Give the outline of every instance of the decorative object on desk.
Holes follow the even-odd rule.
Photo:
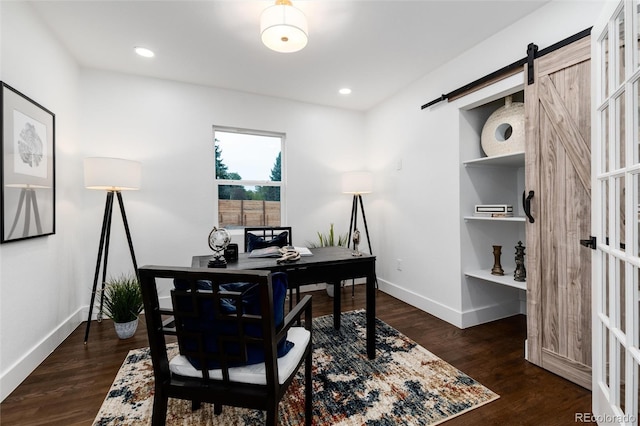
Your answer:
[[[234,243],[229,243],[227,247],[225,248],[224,253],[224,258],[228,261],[236,261],[238,258],[239,248],[238,244]]]
[[[497,245],[494,245],[493,248],[494,263],[493,267],[491,271],[491,274],[499,276],[503,276],[504,274],[504,270],[502,269],[501,262],[501,246]]]
[[[104,302],[104,311],[106,315],[114,321],[116,333],[120,339],[126,339],[132,337],[135,333],[138,323],[138,317],[143,308],[143,301],[139,281],[135,275],[122,275],[117,278],[113,278],[109,280],[101,291]]]
[[[209,262],[208,267],[213,268],[226,268],[227,262],[224,256],[224,252],[226,248],[230,243],[231,237],[229,233],[226,229],[214,227],[208,237],[208,242],[209,246],[214,252],[213,259]]]
[[[355,229],[352,240],[354,245],[354,251],[352,255],[357,257],[362,256],[362,252],[359,252],[358,246],[360,242],[360,231],[357,229]]]
[[[86,189],[101,190],[106,191],[106,201],[96,265],[88,317],[86,326],[84,343],[87,343],[99,277],[102,257],[104,252],[104,262],[102,266],[102,288],[104,290],[111,231],[114,199],[114,194],[118,201],[132,261],[134,272],[138,269],[121,191],[126,190],[138,190],[141,185],[141,166],[139,162],[117,158],[99,157],[91,157],[84,160],[84,180]],[[101,292],[100,308],[97,314],[97,320],[101,322],[103,305],[103,292]]]
[[[0,177],[2,197],[0,204],[2,208],[0,227],[0,243],[4,243],[55,234],[55,117],[53,113],[7,84],[0,82],[2,92],[0,96],[1,103],[0,108],[2,119],[2,176]]]
[[[520,240],[515,248],[515,260],[516,266],[514,274],[514,280],[520,282],[526,282],[526,271],[524,258],[525,254],[525,248]]]
[[[301,254],[295,248],[290,246],[287,246],[280,249],[281,257],[277,259],[277,264],[295,262],[301,258]]]
[[[343,312],[343,325],[339,331],[333,330],[333,316],[329,315],[313,319],[313,330],[314,390],[313,425],[347,424],[358,425],[362,424],[415,425],[438,424],[497,400],[499,396],[474,379],[433,354],[384,322],[376,319],[376,334],[384,344],[375,360],[363,360],[360,348],[364,345],[365,311]],[[154,381],[149,348],[131,350],[123,363],[92,425],[111,426],[126,424],[151,425]],[[194,412],[189,401],[170,398],[168,404],[168,417],[175,420],[166,424],[197,425],[265,425],[264,412],[227,406],[217,416],[209,403]],[[301,416],[304,411],[304,369],[301,368],[280,405],[278,425],[291,426],[304,424]],[[177,344],[174,345],[168,359],[178,352]]]
[[[499,108],[490,115],[485,124],[482,130],[481,137],[481,146],[486,155],[490,157],[524,151],[525,132],[524,129],[524,103],[520,102],[513,102],[512,96],[505,97],[505,105]]]

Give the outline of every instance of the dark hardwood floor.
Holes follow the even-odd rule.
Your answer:
[[[500,399],[448,421],[446,426],[467,425],[575,425],[576,413],[591,412],[591,392],[524,361],[523,350],[526,333],[525,316],[517,316],[462,330],[408,305],[380,291],[377,294],[377,317],[419,343],[433,353],[469,375],[500,395]],[[115,336],[112,323],[106,320],[92,325],[88,345],[84,347],[84,323],[19,386],[0,406],[0,424],[25,426],[36,425],[90,425],[98,411],[115,376],[129,350],[147,346],[146,329],[142,321],[134,338],[122,341]],[[343,311],[364,308],[364,286],[356,286],[356,296],[352,300],[350,286],[342,289]],[[332,301],[324,291],[312,292],[314,316],[330,314],[332,310]]]

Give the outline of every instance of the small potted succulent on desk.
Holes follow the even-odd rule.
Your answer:
[[[143,301],[139,282],[136,276],[132,275],[122,275],[106,282],[103,294],[104,311],[106,315],[114,321],[116,333],[120,339],[126,339],[132,337],[135,333],[138,323],[138,317],[143,309]]]

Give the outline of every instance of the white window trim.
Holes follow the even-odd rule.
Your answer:
[[[214,199],[216,223],[218,223],[218,191],[219,185],[234,185],[257,186],[276,186],[280,187],[281,219],[281,224],[287,224],[287,210],[286,205],[287,189],[286,144],[286,133],[251,129],[228,126],[212,125],[213,135],[213,146],[214,150],[213,155],[214,162],[213,167],[214,189],[215,201]],[[254,180],[225,180],[217,179],[216,175],[215,158],[215,136],[216,132],[221,132],[245,134],[280,138],[281,142],[280,153],[281,151],[281,180],[279,184],[272,181]],[[243,234],[242,230],[230,230],[232,235],[239,234]]]

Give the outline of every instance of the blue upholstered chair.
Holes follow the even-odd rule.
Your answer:
[[[286,274],[263,271],[242,271],[148,266],[139,269],[155,383],[152,425],[165,425],[168,398],[191,399],[193,409],[199,409],[202,402],[213,403],[215,414],[220,414],[224,405],[266,410],[266,425],[278,424],[278,406],[301,364],[305,363],[305,425],[311,425],[312,393],[311,378],[312,350],[311,337],[312,329],[311,296],[306,296],[285,316],[284,304],[287,287]],[[171,293],[172,309],[161,309],[158,297],[158,283],[167,279],[175,285]],[[180,355],[168,360],[166,335],[177,336]],[[305,326],[296,326],[303,318]]]

